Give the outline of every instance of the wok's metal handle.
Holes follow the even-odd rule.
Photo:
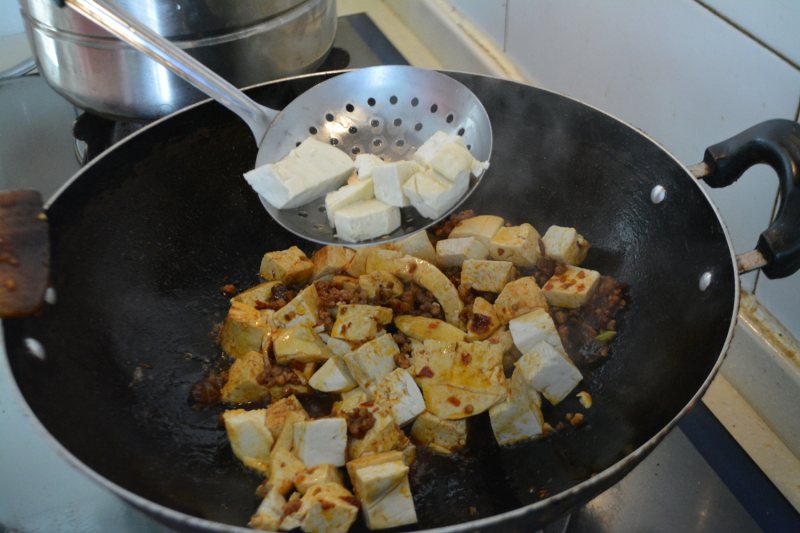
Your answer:
[[[706,149],[703,163],[692,168],[695,175],[703,178],[712,188],[725,187],[735,182],[746,170],[757,164],[766,163],[776,171],[779,181],[780,200],[775,220],[760,236],[755,251],[764,257],[763,273],[770,278],[779,278],[788,276],[800,269],[800,124],[790,120],[775,119],[760,123],[724,141]],[[753,260],[753,252],[743,256]]]
[[[60,4],[64,3],[101,27],[170,70],[239,116],[250,128],[258,145],[262,139],[270,124],[278,113],[277,111],[257,104],[236,87],[169,41],[126,14],[110,6],[102,0],[57,0]]]

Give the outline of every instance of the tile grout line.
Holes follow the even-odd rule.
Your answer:
[[[720,12],[707,4],[702,0],[695,0],[696,3],[734,28],[764,48],[795,69],[800,71],[800,65],[787,57],[787,56],[774,48],[745,28]]]

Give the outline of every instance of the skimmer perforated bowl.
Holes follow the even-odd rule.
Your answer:
[[[338,147],[352,156],[362,153],[372,153],[388,161],[411,159],[415,149],[438,130],[461,135],[474,157],[481,161],[489,160],[492,148],[492,129],[487,113],[478,98],[457,80],[438,72],[406,66],[378,66],[347,72],[333,77],[309,89],[280,111],[259,105],[218,75],[162,37],[102,0],[66,0],[66,4],[169,69],[235,113],[247,123],[259,145],[256,166],[279,161],[293,148],[310,136]],[[323,198],[295,209],[276,209],[262,198],[262,202],[271,216],[288,230],[306,239],[325,244],[341,244],[328,224]],[[432,225],[437,221],[423,217],[412,206],[401,209],[401,226],[391,234],[358,244],[397,239]],[[473,176],[468,191],[442,218],[458,207],[474,190],[481,179]]]

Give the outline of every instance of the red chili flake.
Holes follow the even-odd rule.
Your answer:
[[[586,277],[586,275],[584,271],[579,271],[576,276],[578,278],[582,279]]]
[[[439,323],[437,322],[432,322],[427,325],[428,329],[435,329],[439,327]]]
[[[501,341],[496,337],[492,337],[494,338],[491,338],[487,341],[491,344],[497,344]]]
[[[467,404],[469,405],[466,405],[464,411],[466,414],[470,414],[474,412],[474,408],[471,404]]]
[[[221,291],[225,294],[230,295],[234,294],[236,292],[236,288],[234,284],[227,284],[222,287],[221,286]]]
[[[267,309],[268,305],[264,302],[260,300],[256,300],[255,303],[254,307],[258,310],[262,310]]]
[[[467,365],[471,362],[471,354],[465,352],[460,354],[462,364]]]
[[[499,256],[503,256],[505,252],[506,251],[502,248],[498,248],[497,252]]]
[[[412,274],[416,271],[417,267],[417,263],[416,262],[412,262],[409,267],[408,270],[409,273]]]
[[[549,282],[545,284],[544,289],[547,290],[552,290],[553,288],[553,283],[551,282]]]
[[[574,285],[576,282],[573,280],[571,280],[564,283],[562,283],[561,288],[563,289],[567,289]]]
[[[460,401],[459,399],[453,396],[447,398],[447,401],[451,404],[455,406],[459,406],[461,402]]]
[[[355,507],[359,507],[360,506],[360,502],[359,501],[356,497],[348,495],[349,496],[343,496],[339,499]]]
[[[577,285],[576,289],[578,293],[579,292],[583,292],[586,288],[586,286],[585,285],[581,283],[582,284]]]
[[[538,497],[541,499],[547,498],[549,496],[549,492],[548,490],[543,488],[538,491]]]
[[[426,365],[417,373],[417,377],[427,377],[429,378],[434,376],[434,373],[430,367]]]
[[[301,506],[301,501],[298,497],[298,499],[290,501],[283,507],[283,511],[284,515],[288,515],[293,513],[297,511]]]
[[[335,504],[326,500],[320,499],[319,502],[320,502],[320,506],[323,510],[327,510],[332,508],[335,507]]]
[[[344,324],[343,324],[341,328],[341,333],[346,333],[352,324],[349,322]]]
[[[375,405],[373,400],[369,400],[365,402],[362,402],[360,405],[368,407]]]

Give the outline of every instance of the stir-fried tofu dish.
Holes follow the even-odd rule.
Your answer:
[[[415,150],[412,160],[386,161],[373,154],[358,154],[353,161],[349,155],[337,147],[309,137],[278,162],[260,166],[244,174],[249,185],[270,204],[279,209],[295,208],[324,197],[324,206],[330,226],[335,229],[337,237],[343,241],[356,242],[375,238],[394,232],[401,224],[401,208],[412,207],[424,217],[436,219],[447,213],[468,190],[471,176],[479,177],[488,167],[488,163],[475,160],[460,135],[438,131]]]
[[[435,228],[391,244],[355,249],[331,246],[321,247],[308,256],[297,247],[265,252],[260,267],[262,282],[237,294],[230,288],[230,307],[218,338],[230,367],[219,378],[219,394],[206,403],[222,403],[226,409],[222,416],[232,452],[242,464],[264,480],[252,489],[257,496],[249,524],[254,529],[315,532],[345,532],[358,520],[373,530],[416,524],[414,472],[418,454],[456,458],[470,446],[470,439],[495,439],[498,446],[515,446],[582,423],[591,416],[592,395],[582,387],[582,367],[607,357],[617,329],[616,314],[625,307],[624,286],[582,265],[590,245],[574,228],[551,226],[542,237],[533,225],[464,211]],[[401,179],[417,170],[366,159],[359,168],[371,174],[375,190],[389,206],[403,204]],[[573,402],[576,409],[566,419],[555,420],[554,405]],[[494,434],[472,434],[469,428],[483,416]],[[432,149],[429,162],[433,165],[442,154]],[[441,162],[445,171],[459,172],[457,167]]]

